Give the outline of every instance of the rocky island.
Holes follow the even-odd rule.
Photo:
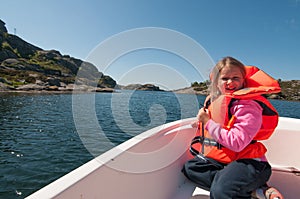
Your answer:
[[[135,90],[150,91],[165,91],[159,88],[159,87],[152,84],[130,84],[125,86],[120,86],[119,85],[120,89],[129,90]]]

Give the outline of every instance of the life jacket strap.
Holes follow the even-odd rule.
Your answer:
[[[215,146],[219,148],[223,147],[222,146],[222,145],[218,143],[218,142],[213,139],[208,138],[201,136],[197,136],[193,138],[191,144],[192,145],[196,143],[198,143],[210,146]]]
[[[190,149],[191,154],[195,156],[200,154],[200,152],[192,146],[195,144],[200,143],[203,147],[204,145],[209,146],[214,146],[218,148],[219,149],[221,149],[223,146],[221,144],[214,140],[209,138],[207,138],[203,136],[195,136],[192,140],[191,142]]]

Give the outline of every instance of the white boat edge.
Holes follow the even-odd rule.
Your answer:
[[[183,176],[180,171],[184,162],[191,157],[188,151],[188,147],[191,140],[195,135],[195,129],[190,125],[196,118],[189,118],[165,124],[146,131],[108,151],[67,174],[27,197],[29,199],[38,198],[127,198],[160,199],[208,198],[209,192],[197,188]],[[267,156],[273,168],[273,174],[269,184],[277,187],[287,195],[286,198],[292,198],[295,191],[300,195],[300,190],[290,188],[291,185],[300,187],[300,161],[299,157],[288,157],[286,153],[290,153],[291,147],[297,147],[296,138],[300,138],[300,119],[280,117],[278,126],[274,134],[271,139],[265,142],[269,151]],[[283,138],[288,141],[286,143],[279,142]],[[281,179],[285,179],[288,181],[283,183]],[[278,143],[280,144],[280,149],[278,152]],[[298,150],[294,150],[295,156]]]

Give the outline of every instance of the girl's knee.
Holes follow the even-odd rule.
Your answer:
[[[226,190],[227,189],[223,186],[218,184],[219,185],[212,185],[210,189],[210,192],[211,198],[217,198],[215,199],[223,198],[221,199],[230,198],[227,195]]]
[[[238,193],[241,191],[238,191],[237,187],[233,186],[228,183],[213,183],[210,189],[210,192],[211,198],[218,199],[225,199],[240,198],[244,198],[244,195],[246,193]],[[243,197],[239,197],[240,195],[243,196]]]

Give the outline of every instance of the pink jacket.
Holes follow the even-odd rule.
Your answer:
[[[231,114],[236,116],[235,122],[232,128],[228,130],[224,129],[221,124],[214,122],[211,118],[206,124],[205,128],[216,141],[225,147],[234,151],[238,152],[244,149],[253,139],[256,134],[259,130],[261,126],[262,122],[262,108],[258,103],[253,100],[237,100],[233,102],[231,109],[230,107]],[[266,162],[266,157],[264,156],[259,159]]]

